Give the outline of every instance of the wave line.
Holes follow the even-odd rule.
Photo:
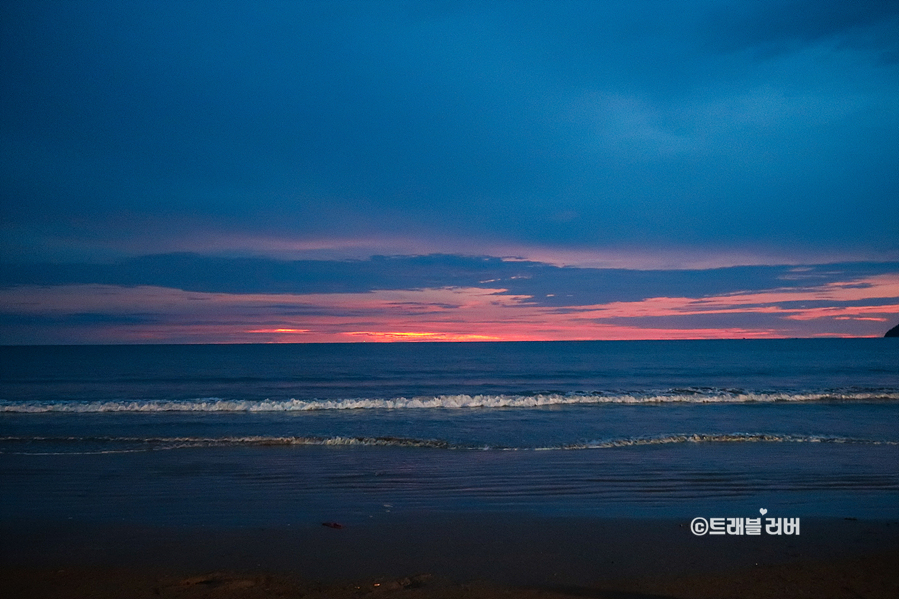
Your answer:
[[[82,437],[35,437],[12,436],[0,437],[0,444],[10,446],[29,444],[46,444],[69,445],[74,448],[81,445],[100,445],[99,449],[81,449],[77,451],[11,451],[0,448],[0,454],[35,455],[56,455],[126,453],[193,448],[250,446],[255,447],[300,446],[349,447],[353,446],[466,450],[522,451],[595,450],[671,444],[704,443],[805,443],[875,445],[897,446],[899,441],[865,439],[820,435],[789,435],[762,433],[742,433],[720,434],[693,433],[689,434],[673,434],[644,437],[629,437],[537,447],[520,447],[496,445],[453,443],[438,439],[423,439],[387,436],[378,437],[350,436],[318,437],[231,436],[227,437],[125,437],[102,436]],[[124,445],[127,447],[108,447],[112,445]]]
[[[87,401],[79,400],[32,400],[20,401],[0,400],[0,413],[91,413],[218,412],[288,412],[377,409],[388,410],[417,409],[469,409],[534,408],[560,406],[615,404],[651,405],[688,403],[701,404],[790,403],[899,401],[899,391],[838,391],[803,393],[725,391],[715,390],[677,390],[668,392],[608,394],[604,393],[477,395],[459,394],[387,399],[379,398],[365,398],[322,400],[247,400],[218,398],[214,397],[176,400],[148,400],[132,399]]]

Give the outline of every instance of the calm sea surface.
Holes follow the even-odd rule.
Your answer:
[[[899,517],[899,339],[832,340],[151,346],[0,347],[0,519],[10,522],[32,520],[245,526],[337,521],[350,523],[389,513],[507,512],[608,517],[753,515],[762,507],[784,516]]]

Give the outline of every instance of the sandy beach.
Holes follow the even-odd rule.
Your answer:
[[[686,521],[561,518],[479,514],[398,516],[337,529],[314,524],[302,527],[225,529],[165,527],[3,524],[1,595],[12,597],[372,597],[683,597],[896,597],[899,587],[899,522],[840,519],[804,519],[799,537],[695,537]]]

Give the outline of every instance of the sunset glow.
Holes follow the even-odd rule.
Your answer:
[[[73,322],[53,330],[82,341],[153,342],[171,340],[211,342],[484,341],[632,339],[765,338],[795,336],[845,336],[845,322],[886,323],[899,318],[899,275],[881,275],[848,281],[827,282],[821,285],[699,297],[651,297],[639,301],[565,306],[539,305],[533,296],[509,293],[505,288],[454,287],[333,294],[245,294],[189,292],[170,288],[79,285],[49,287],[25,286],[0,290],[0,305],[15,312]],[[703,324],[709,318],[726,318],[737,325],[709,327]],[[105,315],[83,324],[82,314]]]
[[[507,340],[494,336],[471,334],[459,334],[440,332],[388,332],[366,331],[350,331],[342,334],[352,337],[364,338],[365,340],[384,341],[488,341]]]
[[[899,10],[892,3],[658,2],[465,3],[448,11],[441,3],[296,2],[258,7],[237,2],[211,12],[189,3],[12,2],[4,15],[13,26],[3,68],[0,234],[0,343],[278,343],[882,336],[899,318],[899,150],[895,134],[899,116]]]

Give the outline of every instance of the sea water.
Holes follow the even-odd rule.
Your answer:
[[[6,522],[37,521],[123,522],[171,525],[277,526],[323,521],[356,522],[392,514],[496,512],[607,517],[671,517],[751,515],[762,508],[784,516],[899,518],[899,342],[894,339],[824,339],[808,340],[233,345],[0,347],[0,518]]]

